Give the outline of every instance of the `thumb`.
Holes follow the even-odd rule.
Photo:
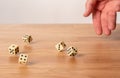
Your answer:
[[[86,17],[89,16],[92,12],[94,8],[94,7],[96,4],[96,0],[87,0],[86,5],[86,9],[84,13],[85,18]]]

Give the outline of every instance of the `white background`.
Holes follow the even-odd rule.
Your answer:
[[[85,18],[84,19],[83,14],[85,7],[84,8],[85,4],[85,1],[87,0],[0,0],[0,24],[13,24],[24,23],[29,24],[27,23],[31,24],[36,23],[38,24],[43,23],[90,23],[92,22],[91,17],[87,18]],[[120,17],[119,19],[120,13],[118,16],[118,21],[120,24]]]

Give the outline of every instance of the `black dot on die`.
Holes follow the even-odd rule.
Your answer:
[[[22,58],[19,59],[22,60]]]

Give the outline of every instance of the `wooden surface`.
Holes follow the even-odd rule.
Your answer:
[[[112,33],[112,35],[108,37],[104,36],[97,36],[94,31],[92,25],[0,25],[0,78],[120,78],[120,29],[119,25],[116,30]],[[19,45],[20,49],[20,53],[25,53],[29,55],[29,61],[27,65],[22,65],[18,64],[18,58],[19,54],[15,56],[11,56],[8,52],[8,48],[11,44],[15,44]],[[64,41],[67,45],[67,47],[72,46],[74,46],[78,48],[78,55],[74,57],[71,57],[67,56],[65,51],[60,53],[55,49],[55,45],[60,41]],[[22,37],[25,33],[30,34],[31,34],[33,38],[33,42],[30,44],[26,44],[22,41]]]

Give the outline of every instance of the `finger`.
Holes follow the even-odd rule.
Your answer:
[[[96,0],[88,0],[86,4],[86,11],[84,13],[85,18],[86,17],[90,15],[92,13]]]
[[[116,27],[116,12],[112,12],[112,11],[108,13],[108,26],[110,30],[114,30]]]
[[[95,30],[98,35],[101,35],[102,33],[101,18],[101,12],[99,11],[94,11],[93,14],[93,22]]]
[[[102,12],[101,15],[101,21],[102,29],[104,34],[109,35],[111,34],[111,30],[109,30],[108,25],[108,20],[107,22],[108,17],[107,19],[107,13],[106,12]]]

